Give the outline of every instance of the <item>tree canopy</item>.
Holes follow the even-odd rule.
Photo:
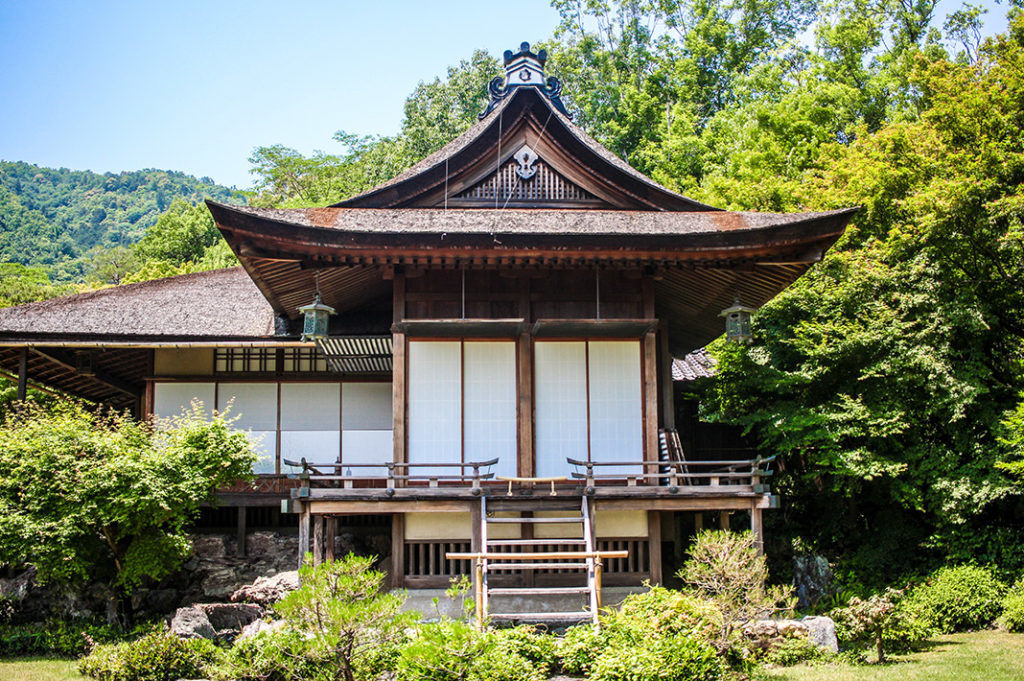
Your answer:
[[[146,578],[158,579],[176,570],[192,550],[185,530],[203,502],[210,500],[215,490],[250,475],[256,457],[245,433],[232,430],[222,414],[207,419],[198,409],[154,426],[122,414],[100,412],[76,402],[57,401],[47,406],[29,402],[9,410],[0,424],[0,546],[0,564],[35,566],[39,580],[72,583],[99,578],[125,597]]]

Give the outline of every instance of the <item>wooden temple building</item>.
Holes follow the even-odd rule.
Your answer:
[[[762,305],[806,271],[842,233],[853,211],[793,214],[739,213],[712,208],[663,188],[602,147],[572,122],[559,97],[560,84],[543,73],[545,57],[524,46],[505,55],[506,76],[490,84],[491,103],[471,129],[410,169],[370,191],[327,207],[304,209],[260,209],[209,202],[209,208],[242,267],[155,280],[0,310],[0,371],[25,385],[34,385],[133,410],[140,417],[175,414],[198,398],[209,408],[231,408],[258,442],[257,482],[223,491],[221,502],[231,507],[278,508],[296,518],[301,545],[320,559],[333,554],[333,535],[350,521],[372,522],[390,532],[392,583],[408,588],[445,587],[452,576],[473,573],[473,563],[454,554],[474,554],[494,597],[524,587],[532,593],[582,593],[579,566],[590,585],[595,561],[601,561],[607,585],[660,581],[667,556],[706,517],[739,518],[760,534],[762,511],[772,505],[764,459],[693,455],[673,400],[672,363],[723,334],[722,311],[739,301],[752,308]],[[316,299],[333,309],[325,332],[303,338],[303,308]]]

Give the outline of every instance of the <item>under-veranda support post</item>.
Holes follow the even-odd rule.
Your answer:
[[[719,515],[719,529],[727,531],[731,529],[730,522],[731,511],[721,511]]]
[[[301,570],[304,564],[306,554],[310,552],[310,511],[307,503],[303,503],[300,511],[299,526],[299,545],[298,566]]]
[[[324,516],[320,515],[313,516],[313,564],[318,565],[323,562],[324,552]]]
[[[237,507],[237,543],[236,554],[243,558],[246,554],[247,514],[245,505]]]
[[[764,533],[762,513],[762,508],[752,507],[750,512],[751,530],[755,539],[755,546],[759,554],[763,554],[764,550]]]
[[[337,516],[328,516],[325,521],[325,544],[324,559],[327,561],[335,561],[335,541],[337,534]]]
[[[24,401],[27,397],[28,360],[28,347],[23,347],[19,354],[17,396],[17,401]]]

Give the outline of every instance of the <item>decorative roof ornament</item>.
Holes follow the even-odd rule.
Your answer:
[[[546,50],[541,50],[536,54],[530,51],[530,44],[523,41],[517,54],[508,49],[504,54],[505,77],[495,77],[489,84],[488,89],[491,99],[484,111],[478,115],[482,120],[495,109],[497,105],[519,87],[530,86],[535,87],[546,96],[560,113],[571,118],[560,98],[562,85],[558,78],[552,77],[544,78],[544,68],[547,58]]]

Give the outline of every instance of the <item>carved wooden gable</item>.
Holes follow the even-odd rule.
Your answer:
[[[453,206],[498,208],[507,207],[557,207],[602,208],[610,205],[590,192],[569,180],[542,159],[529,146],[524,145],[502,166],[471,187],[448,199],[448,203]]]

